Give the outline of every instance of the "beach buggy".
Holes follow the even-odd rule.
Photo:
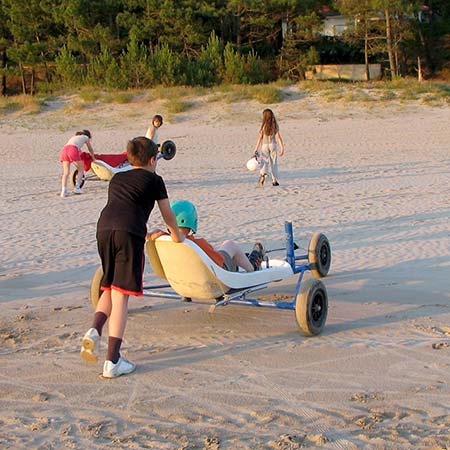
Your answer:
[[[155,240],[147,240],[146,250],[153,272],[159,277],[166,280],[168,284],[144,287],[144,293],[148,296],[174,298],[174,293],[185,301],[198,300],[213,300],[210,313],[219,307],[232,304],[259,307],[293,310],[300,330],[306,337],[320,334],[325,324],[328,310],[328,297],[326,287],[320,279],[328,274],[331,263],[331,249],[327,236],[318,232],[314,234],[309,242],[307,253],[302,255],[296,255],[297,246],[294,242],[292,222],[285,222],[285,248],[268,250],[267,253],[286,250],[286,255],[284,259],[266,257],[259,270],[254,272],[230,272],[215,264],[204,251],[193,242],[186,239],[183,243],[174,243],[169,236],[162,236]],[[253,293],[267,288],[269,284],[278,282],[298,274],[295,290],[291,301],[266,301],[249,297]],[[91,301],[95,310],[101,293],[100,288],[103,275],[102,267],[99,267],[92,278],[90,292]],[[313,278],[303,280],[307,271],[312,272]],[[170,287],[174,292],[162,292],[157,290]]]
[[[132,168],[127,159],[127,151],[117,154],[95,154],[95,160],[93,160],[90,154],[85,152],[81,152],[81,159],[83,163],[85,173],[79,187],[82,187],[87,180],[97,180],[110,181],[113,176],[118,172],[127,171]],[[170,140],[165,140],[159,148],[158,159],[162,158],[168,161],[174,158],[176,153],[176,146],[174,142]],[[72,186],[76,185],[78,170],[75,170],[71,175],[70,179]],[[93,173],[88,173],[90,171]]]

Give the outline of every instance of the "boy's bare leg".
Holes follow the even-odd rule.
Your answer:
[[[111,291],[103,291],[98,302],[95,313],[100,312],[101,312],[107,316],[108,318],[111,314],[112,303],[111,296]]]
[[[226,240],[219,249],[227,252],[238,266],[243,268],[246,272],[253,272],[254,270],[253,266],[249,260],[246,255],[240,247],[236,242],[231,240]]]
[[[129,295],[124,294],[112,288],[111,295],[111,311],[109,317],[109,321],[108,328],[110,337],[115,337],[121,339],[123,338],[124,333],[127,321],[128,309],[128,303]]]

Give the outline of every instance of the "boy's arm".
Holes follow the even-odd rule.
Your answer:
[[[147,233],[146,238],[146,240],[155,240],[159,237],[163,235],[168,235],[168,233],[160,229],[156,228]]]
[[[172,239],[175,242],[183,242],[184,236],[180,231],[177,224],[175,216],[170,206],[169,199],[165,198],[167,199],[158,200],[158,206],[162,215],[163,219],[167,225],[169,231]]]

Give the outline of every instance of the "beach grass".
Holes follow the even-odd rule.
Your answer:
[[[8,114],[18,112],[25,114],[36,114],[42,111],[45,101],[45,97],[37,96],[33,96],[21,94],[22,95],[12,96],[13,97],[0,96],[0,114]]]
[[[383,102],[396,101],[402,102],[407,101],[418,101],[437,105],[450,102],[450,84],[442,81],[425,81],[421,82],[412,78],[403,78],[390,81],[374,81],[362,82],[309,80],[299,82],[297,86],[307,94],[315,97],[322,98],[329,102],[356,102],[365,103],[377,101]]]
[[[450,83],[443,81],[419,81],[413,78],[403,78],[390,81],[370,81],[366,82],[305,80],[294,83],[284,80],[267,84],[253,85],[235,85],[227,84],[211,87],[197,87],[179,86],[167,87],[161,86],[149,89],[131,90],[105,90],[90,86],[75,90],[53,93],[52,97],[40,95],[21,95],[0,97],[0,115],[11,114],[36,114],[43,111],[47,99],[61,97],[70,98],[64,104],[64,111],[78,111],[95,107],[99,107],[103,104],[117,104],[162,102],[166,113],[171,116],[186,112],[202,103],[222,102],[226,104],[255,101],[263,105],[268,105],[280,103],[290,98],[294,89],[305,98],[310,97],[323,100],[330,103],[356,103],[370,107],[370,104],[396,102],[418,102],[433,106],[440,106],[450,104]]]

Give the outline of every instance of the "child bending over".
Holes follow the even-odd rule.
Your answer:
[[[63,170],[61,182],[61,192],[60,196],[63,198],[67,196],[67,183],[70,172],[70,163],[74,163],[78,170],[76,184],[74,190],[75,195],[84,193],[80,186],[84,175],[84,167],[81,158],[81,149],[85,144],[93,160],[95,159],[93,150],[91,143],[92,136],[89,130],[83,130],[75,133],[75,135],[70,138],[61,151],[60,156],[60,161],[63,166]]]

